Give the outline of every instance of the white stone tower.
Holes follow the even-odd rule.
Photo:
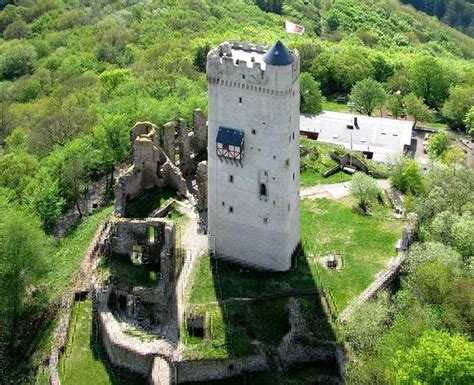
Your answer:
[[[215,255],[259,268],[278,271],[288,270],[291,266],[291,257],[300,240],[299,187],[300,171],[299,150],[300,66],[298,53],[288,49],[278,40],[269,50],[260,45],[253,46],[246,43],[226,42],[209,52],[207,60],[208,93],[209,99],[208,130],[208,222],[209,248]]]

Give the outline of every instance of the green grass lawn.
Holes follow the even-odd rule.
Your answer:
[[[65,237],[59,240],[54,250],[53,263],[50,269],[44,276],[44,288],[46,295],[45,300],[51,303],[57,300],[67,288],[73,275],[77,270],[88,247],[90,242],[94,235],[99,224],[105,220],[111,215],[113,207],[106,207],[84,218],[78,226]],[[24,352],[24,357],[27,357],[32,366],[38,367],[37,376],[35,380],[35,385],[43,385],[48,383],[47,369],[44,364],[44,358],[48,355],[51,348],[51,344],[56,328],[59,315],[55,315],[53,319],[48,318],[45,322],[37,327],[38,332],[30,342],[28,350]]]
[[[299,256],[297,268],[284,273],[261,272],[247,269],[240,266],[222,261],[213,261],[220,277],[222,295],[218,294],[215,289],[211,262],[208,257],[203,257],[196,268],[194,284],[190,296],[190,303],[196,304],[216,301],[218,297],[225,299],[236,297],[250,297],[256,295],[264,295],[291,290],[311,289],[321,286],[329,290],[333,293],[336,306],[340,311],[372,282],[376,273],[384,268],[388,260],[396,255],[395,248],[396,241],[400,238],[403,223],[393,218],[387,208],[375,207],[373,216],[362,216],[351,208],[352,203],[348,198],[343,203],[325,199],[301,201],[301,235],[306,255]],[[342,256],[344,265],[343,269],[336,271],[328,271],[318,263],[316,259],[331,253],[336,253]]]
[[[278,298],[251,302],[237,300],[228,302],[224,305],[220,304],[195,305],[190,308],[192,313],[198,315],[207,315],[207,328],[208,338],[204,339],[190,336],[185,328],[182,329],[183,339],[187,347],[185,354],[189,358],[200,358],[213,359],[246,356],[257,352],[254,341],[273,347],[277,347],[285,334],[289,332],[287,298]]]
[[[322,174],[311,169],[307,169],[300,173],[300,185],[303,187],[309,187],[314,186],[320,184],[330,184],[346,182],[351,180],[351,175],[347,174],[343,172],[338,172],[326,178],[324,178]]]
[[[395,247],[396,241],[400,238],[403,225],[401,221],[394,219],[388,209],[375,207],[373,216],[363,216],[353,211],[350,199],[345,200],[345,204],[325,199],[303,200],[301,204],[301,234],[308,264],[314,277],[321,285],[332,293],[336,307],[340,312],[353,299],[363,291],[374,279],[377,272],[385,268],[388,260],[396,255]],[[343,268],[339,270],[327,270],[318,263],[317,258],[336,252],[343,258]]]
[[[193,313],[206,314],[211,319],[209,339],[189,338],[184,330],[184,341],[188,347],[187,354],[194,358],[218,358],[247,355],[253,352],[253,341],[257,340],[267,345],[275,346],[284,334],[285,313],[286,299],[246,302],[232,300],[236,298],[252,298],[286,293],[297,297],[314,333],[306,338],[308,343],[320,341],[337,340],[337,333],[321,305],[318,294],[323,289],[328,293],[336,313],[341,311],[367,287],[372,283],[377,273],[385,268],[388,260],[396,255],[395,244],[401,233],[403,223],[393,218],[387,208],[379,206],[373,207],[373,216],[363,216],[353,210],[351,197],[339,202],[323,199],[301,201],[301,233],[304,250],[297,258],[297,266],[289,272],[277,273],[254,271],[238,265],[203,256],[199,262],[194,273],[192,289],[189,298],[190,308]],[[343,259],[343,268],[339,270],[328,270],[319,263],[318,258],[335,252]],[[309,297],[301,297],[303,291],[316,293]],[[254,329],[249,329],[250,324]]]
[[[62,239],[58,243],[53,260],[54,264],[45,277],[45,281],[52,300],[59,297],[67,287],[72,276],[77,270],[84,255],[100,223],[106,220],[112,213],[114,207],[110,206],[85,217],[82,221],[72,232]]]
[[[350,180],[351,176],[342,172],[338,172],[325,179],[323,175],[328,170],[337,165],[337,162],[331,159],[329,154],[333,151],[344,153],[345,151],[343,147],[326,143],[319,142],[305,138],[300,138],[300,146],[304,147],[308,152],[308,155],[301,158],[301,163],[303,170],[300,175],[300,185],[303,187],[307,187],[319,184],[328,184],[344,182]]]
[[[352,109],[345,103],[338,103],[334,101],[326,100],[325,99],[322,106],[323,110],[341,112],[346,112],[350,113],[355,111]]]
[[[147,287],[156,287],[158,283],[158,277],[157,268],[147,264],[139,265],[135,265],[130,261],[118,256],[110,256],[104,266],[101,272],[110,277],[110,281],[112,284],[131,289],[136,286]]]
[[[59,371],[61,383],[65,385],[143,385],[147,384],[147,380],[137,375],[129,374],[124,371],[115,369],[113,370],[109,369],[101,359],[101,353],[95,349],[95,343],[92,337],[92,302],[89,300],[81,302],[76,302],[73,309],[69,339],[65,353],[62,357],[59,364]]]

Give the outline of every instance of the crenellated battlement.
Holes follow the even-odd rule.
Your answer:
[[[232,41],[230,42],[225,42],[209,52],[207,59],[207,74],[209,82],[213,84],[221,84],[232,87],[243,88],[254,91],[266,93],[284,94],[292,88],[292,84],[299,75],[299,53],[295,50],[288,51],[293,59],[291,65],[280,66],[268,65],[264,59],[265,54],[269,51],[269,47],[259,44],[251,44],[247,42]],[[280,80],[279,84],[275,84],[273,75],[278,72]]]

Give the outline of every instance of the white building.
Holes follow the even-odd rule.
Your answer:
[[[411,146],[413,122],[408,121],[382,118],[328,111],[323,111],[320,115],[316,116],[304,115],[300,115],[300,126],[301,134],[318,141],[340,145],[350,150],[352,145],[352,150],[363,152],[366,157],[375,161],[382,162],[386,162],[393,156],[402,154],[410,150]]]
[[[300,240],[299,219],[299,96],[299,57],[297,51],[290,51],[278,40],[270,49],[238,42],[224,43],[208,53],[207,69],[209,102],[208,125],[208,221],[209,247],[215,255],[259,268],[280,271],[288,270],[291,266],[291,257]]]

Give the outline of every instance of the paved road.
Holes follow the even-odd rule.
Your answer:
[[[309,199],[326,198],[336,200],[349,195],[349,182],[342,182],[344,183],[339,183],[323,185],[319,185],[303,188],[300,191],[300,198],[311,198]],[[385,179],[378,179],[376,181],[379,188],[385,189],[391,186],[390,185],[389,181]]]

